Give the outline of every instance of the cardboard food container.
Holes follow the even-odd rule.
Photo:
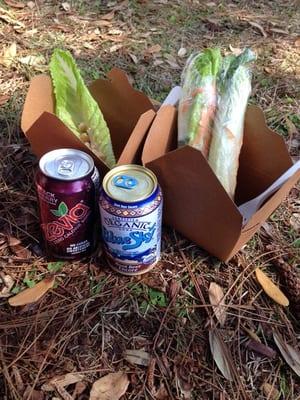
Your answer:
[[[243,225],[243,218],[238,208],[239,205],[259,195],[265,190],[280,176],[293,165],[283,139],[267,127],[262,110],[255,106],[248,106],[245,118],[244,131],[244,139],[239,161],[238,179],[235,202],[231,200],[200,151],[188,145],[177,149],[177,113],[176,108],[170,105],[163,105],[158,111],[150,127],[147,120],[146,115],[142,115],[138,124],[141,130],[140,134],[147,131],[147,135],[142,154],[142,163],[156,174],[164,195],[164,220],[166,224],[173,227],[179,232],[221,260],[229,261],[255,233],[261,225],[285,198],[290,190],[300,177],[300,170],[294,173],[252,216],[247,223]]]
[[[140,163],[142,149],[146,134],[146,130],[141,130],[138,121],[143,112],[143,126],[150,125],[155,115],[151,101],[142,93],[136,90],[131,86],[125,73],[115,67],[110,72],[107,79],[97,79],[88,87],[92,95],[99,105],[110,131],[113,149],[117,162],[122,164],[133,163]],[[60,148],[74,148],[84,151],[92,156],[102,176],[109,170],[108,166],[100,159],[71,131],[54,114],[54,99],[51,78],[47,75],[38,75],[32,79],[25,101],[21,121],[21,127],[31,146],[33,153],[39,158],[48,151]]]

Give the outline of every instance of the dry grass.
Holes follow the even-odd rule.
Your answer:
[[[258,335],[263,343],[276,350],[272,335],[272,330],[278,330],[295,349],[299,338],[299,318],[294,309],[283,309],[263,294],[252,274],[256,266],[265,267],[277,283],[281,275],[272,262],[281,255],[293,268],[299,266],[299,233],[289,219],[299,211],[299,188],[294,188],[289,197],[245,248],[226,266],[171,230],[164,230],[162,260],[152,272],[140,278],[127,278],[111,273],[100,253],[82,262],[66,263],[57,273],[57,287],[35,304],[18,309],[10,308],[6,299],[1,299],[0,318],[0,369],[0,399],[41,399],[64,398],[62,394],[43,392],[41,386],[54,376],[79,371],[84,374],[84,391],[74,399],[87,400],[92,383],[99,377],[109,372],[123,370],[128,371],[131,383],[124,399],[271,399],[260,388],[267,381],[280,391],[282,399],[295,400],[300,394],[299,379],[278,355],[273,360],[249,349],[249,330]],[[36,162],[19,127],[20,112],[30,77],[46,70],[50,54],[55,47],[68,48],[73,52],[87,81],[104,74],[113,66],[119,66],[127,72],[136,86],[158,100],[163,98],[172,85],[180,81],[180,72],[186,60],[176,55],[181,46],[187,49],[187,55],[194,50],[217,45],[225,52],[248,45],[258,52],[259,58],[254,70],[254,94],[252,100],[263,107],[270,125],[284,135],[292,155],[299,158],[299,116],[300,62],[298,22],[300,16],[295,2],[242,1],[229,3],[216,1],[157,1],[91,2],[78,0],[69,3],[70,11],[63,10],[60,1],[32,1],[33,8],[12,8],[3,3],[0,9],[0,42],[2,47],[17,43],[17,54],[9,67],[2,65],[0,71],[1,182],[0,187],[0,260],[1,274],[8,274],[14,279],[17,290],[25,287],[28,281],[38,281],[50,271],[41,251],[34,181]],[[208,328],[216,325],[229,350],[235,380],[231,383],[225,380],[213,362],[208,343]],[[209,282],[217,282],[226,292],[227,321],[221,328],[214,319],[208,297]],[[149,368],[130,365],[124,358],[125,349],[143,349],[152,356]],[[8,245],[10,236],[18,237],[29,251]],[[28,55],[41,58],[32,58],[33,66],[21,59]],[[67,388],[69,394],[73,393],[74,385]],[[289,296],[289,288],[283,285],[283,289]],[[167,394],[163,397],[163,387]]]

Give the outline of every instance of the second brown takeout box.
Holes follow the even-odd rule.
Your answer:
[[[239,162],[238,179],[235,202],[229,197],[200,151],[190,146],[177,148],[177,112],[173,106],[167,105],[161,107],[157,113],[149,130],[146,115],[142,115],[139,121],[141,127],[145,118],[144,129],[148,131],[142,155],[142,163],[156,174],[164,194],[164,221],[188,238],[199,245],[213,255],[224,261],[228,261],[242,248],[283,200],[300,177],[300,170],[291,176],[278,191],[274,193],[252,217],[245,226],[237,206],[259,195],[287,170],[293,165],[283,139],[267,127],[262,110],[255,106],[248,106],[245,118],[244,133],[244,139]]]
[[[146,132],[141,130],[138,121],[143,112],[143,127],[150,125],[155,115],[151,101],[142,93],[136,90],[131,86],[125,73],[115,67],[110,72],[107,79],[98,79],[91,83],[89,90],[99,105],[110,131],[114,153],[119,163],[140,163],[140,159]],[[38,75],[32,79],[26,98],[22,114],[21,125],[22,129],[30,143],[34,154],[39,158],[48,151],[60,148],[73,148],[84,151],[92,156],[99,170],[102,177],[109,169],[105,163],[100,159],[74,134],[54,114],[55,106],[51,78],[47,75]]]

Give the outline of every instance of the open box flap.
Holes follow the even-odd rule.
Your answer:
[[[242,217],[235,205],[226,193],[206,161],[201,152],[189,146],[185,146],[161,157],[151,162],[146,164],[157,176],[163,191],[165,208],[164,215],[165,222],[176,229],[188,238],[199,244],[208,251],[220,258],[225,257],[237,241],[240,235],[242,223]]]
[[[165,105],[158,110],[155,118],[147,136],[142,154],[142,161],[143,165],[162,156],[171,150],[176,149],[177,139],[176,127],[177,125],[177,113],[176,108],[170,105]]]
[[[253,216],[243,228],[239,239],[234,247],[227,255],[223,260],[228,261],[240,250],[243,245],[247,243],[250,239],[259,229],[262,224],[274,211],[284,199],[288,194],[291,189],[300,179],[300,171],[298,171],[292,176],[288,180]]]
[[[35,155],[39,158],[44,154],[49,151],[60,148],[74,148],[86,152],[94,159],[95,164],[101,173],[104,174],[110,169],[98,158],[95,155],[76,135],[72,134],[68,128],[54,115],[52,113],[44,112],[34,123],[28,130],[26,133],[27,137],[30,138],[31,148]]]
[[[142,151],[145,141],[146,136],[154,118],[156,114],[153,110],[149,110],[141,115],[123,150],[121,155],[118,161],[117,165],[132,164],[140,164]]]
[[[26,96],[21,119],[21,127],[23,131],[30,141],[30,137],[26,133],[33,124],[45,111],[50,113],[54,113],[54,100],[51,80],[49,76],[41,74],[43,75],[38,75],[32,78],[27,95]]]
[[[80,141],[54,114],[52,119],[47,113],[54,113],[54,100],[51,78],[47,75],[38,75],[32,79],[26,98],[22,114],[21,127],[28,139],[34,152],[40,157],[46,152],[54,148],[71,147],[78,148],[91,154],[103,174],[109,168],[100,160]],[[96,101],[101,102],[100,108],[109,126],[115,155],[117,159],[120,155],[141,114],[149,109],[153,109],[153,105],[145,95],[133,89],[126,76],[121,70],[113,69],[109,74],[110,80],[100,79],[92,83],[90,89]],[[137,146],[141,145],[136,135],[135,140],[131,141],[130,146],[127,146],[125,153],[127,159],[134,159],[138,150]],[[47,125],[51,118],[51,130]],[[43,137],[42,144],[40,138]],[[61,131],[57,131],[58,127]]]
[[[91,93],[98,103],[106,121],[110,129],[113,147],[115,154],[117,160],[119,158],[140,116],[149,109],[153,109],[153,105],[146,95],[136,90],[131,86],[125,73],[117,68],[113,68],[108,75],[108,79],[99,79],[91,83],[89,87]]]
[[[283,138],[267,127],[264,115],[262,111],[259,107],[251,105],[247,107],[245,118],[243,144],[239,160],[239,167],[237,185],[237,189],[235,199],[238,205],[243,203],[257,196],[270,186],[277,178],[290,168],[292,162],[285,144]]]

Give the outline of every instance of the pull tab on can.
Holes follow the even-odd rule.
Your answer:
[[[117,187],[130,190],[134,188],[138,183],[137,179],[133,177],[125,175],[117,175],[117,176],[113,178],[113,184]]]
[[[60,175],[64,175],[64,176],[73,174],[75,165],[74,161],[70,159],[63,159],[60,163],[58,167],[58,172]]]

